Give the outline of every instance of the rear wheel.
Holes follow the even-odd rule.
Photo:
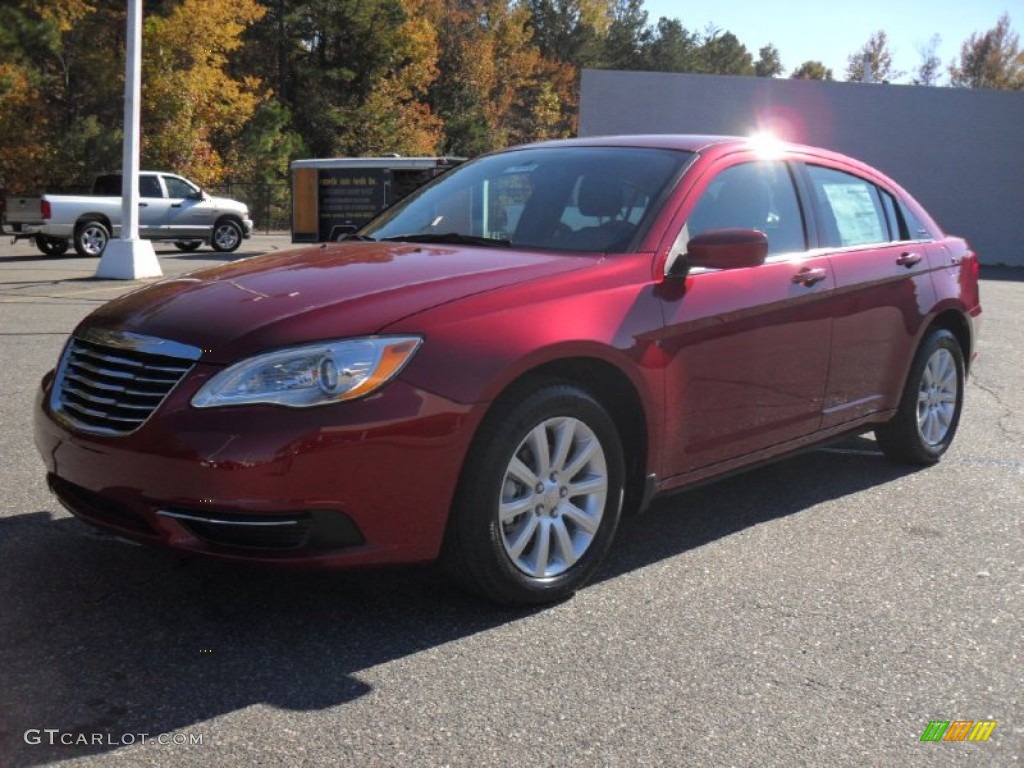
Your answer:
[[[99,257],[105,248],[110,236],[109,230],[100,220],[87,220],[78,224],[75,230],[73,241],[76,252],[82,257]]]
[[[938,329],[926,337],[915,356],[907,383],[896,414],[890,422],[875,430],[877,440],[885,455],[896,462],[923,465],[935,463],[950,446],[957,430],[962,408],[965,371],[963,352],[957,339],[948,330]]]
[[[190,241],[175,241],[174,246],[179,250],[185,252],[192,252],[198,250],[202,244],[202,240],[192,240]]]
[[[507,604],[537,604],[565,599],[589,580],[609,550],[621,512],[624,483],[624,458],[616,425],[602,406],[586,392],[570,384],[550,384],[537,389],[484,424],[464,468],[442,555],[442,565],[465,587],[495,601]]]
[[[61,256],[69,249],[70,245],[68,238],[53,237],[45,235],[37,235],[34,239],[36,245],[40,252],[48,256]]]
[[[211,244],[214,249],[219,252],[232,252],[238,249],[243,239],[243,234],[241,226],[235,221],[230,219],[227,219],[216,222],[211,239]]]

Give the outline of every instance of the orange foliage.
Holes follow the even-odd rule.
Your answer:
[[[143,164],[149,167],[171,169],[189,176],[205,186],[221,182],[228,171],[224,163],[222,150],[240,133],[261,103],[271,97],[254,77],[234,78],[227,72],[228,54],[241,47],[243,31],[263,16],[267,10],[255,0],[182,0],[168,16],[151,15],[146,18],[143,47],[143,96],[142,135]]]

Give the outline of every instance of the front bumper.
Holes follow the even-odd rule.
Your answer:
[[[299,409],[265,406],[194,410],[188,401],[212,372],[198,365],[144,425],[129,435],[114,437],[85,434],[68,427],[48,409],[52,373],[44,379],[35,408],[35,442],[46,466],[49,485],[66,509],[90,524],[140,542],[168,547],[218,559],[319,567],[339,567],[428,561],[437,558],[462,462],[477,421],[476,411],[395,381],[373,398],[319,408]]]

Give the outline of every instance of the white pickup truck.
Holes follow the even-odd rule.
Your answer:
[[[147,239],[171,241],[182,251],[193,251],[205,243],[222,252],[232,252],[251,234],[253,225],[246,204],[233,200],[209,196],[197,185],[185,178],[171,173],[143,171],[139,176],[139,236]],[[79,256],[100,256],[110,238],[120,234],[122,205],[122,176],[115,173],[96,176],[92,195],[59,195],[45,194],[40,197],[10,196],[6,198],[2,230],[16,239],[33,238],[40,251],[48,255],[62,255],[72,243]]]

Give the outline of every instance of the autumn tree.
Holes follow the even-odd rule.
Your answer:
[[[143,47],[142,152],[144,165],[173,169],[207,185],[219,183],[228,172],[224,155],[268,96],[256,77],[232,77],[228,57],[242,45],[242,31],[263,16],[265,9],[255,0],[182,0],[165,15],[151,13],[145,18]]]
[[[536,30],[527,6],[510,4],[504,0],[465,0],[453,9],[440,0],[433,0],[434,11],[431,17],[438,30],[440,46],[439,75],[431,89],[431,105],[444,122],[444,152],[454,154],[471,155],[523,141],[567,135],[572,131],[576,107],[577,68],[566,62],[546,57],[534,37]]]
[[[937,53],[941,38],[936,34],[931,37],[928,44],[918,49],[921,61],[912,80],[913,85],[933,86],[937,85],[942,66],[941,61]]]
[[[85,184],[95,170],[120,164],[122,110],[124,5],[110,0],[94,0],[91,5],[83,0],[16,0],[0,6],[0,132],[0,188],[32,190],[47,186],[72,187]]]
[[[833,81],[833,72],[821,62],[816,60],[809,60],[804,62],[791,73],[790,79],[798,79],[828,81]]]
[[[438,76],[439,51],[437,29],[424,15],[429,0],[400,0],[401,21],[394,27],[390,60],[372,74],[372,86],[362,99],[347,111],[344,134],[336,144],[338,154],[348,155],[397,153],[407,155],[433,155],[441,144],[443,123],[432,111],[426,100],[429,89]]]
[[[1011,30],[1009,15],[1003,13],[995,27],[982,34],[974,33],[962,44],[959,59],[949,66],[951,86],[962,87],[1019,90],[1024,88],[1024,54],[1020,49],[1018,35]]]
[[[887,35],[884,30],[878,30],[870,36],[868,40],[860,49],[849,56],[846,73],[846,80],[850,82],[863,82],[865,73],[865,57],[870,63],[872,77],[871,81],[875,83],[886,83],[899,79],[905,73],[893,68],[892,54],[889,48]]]

